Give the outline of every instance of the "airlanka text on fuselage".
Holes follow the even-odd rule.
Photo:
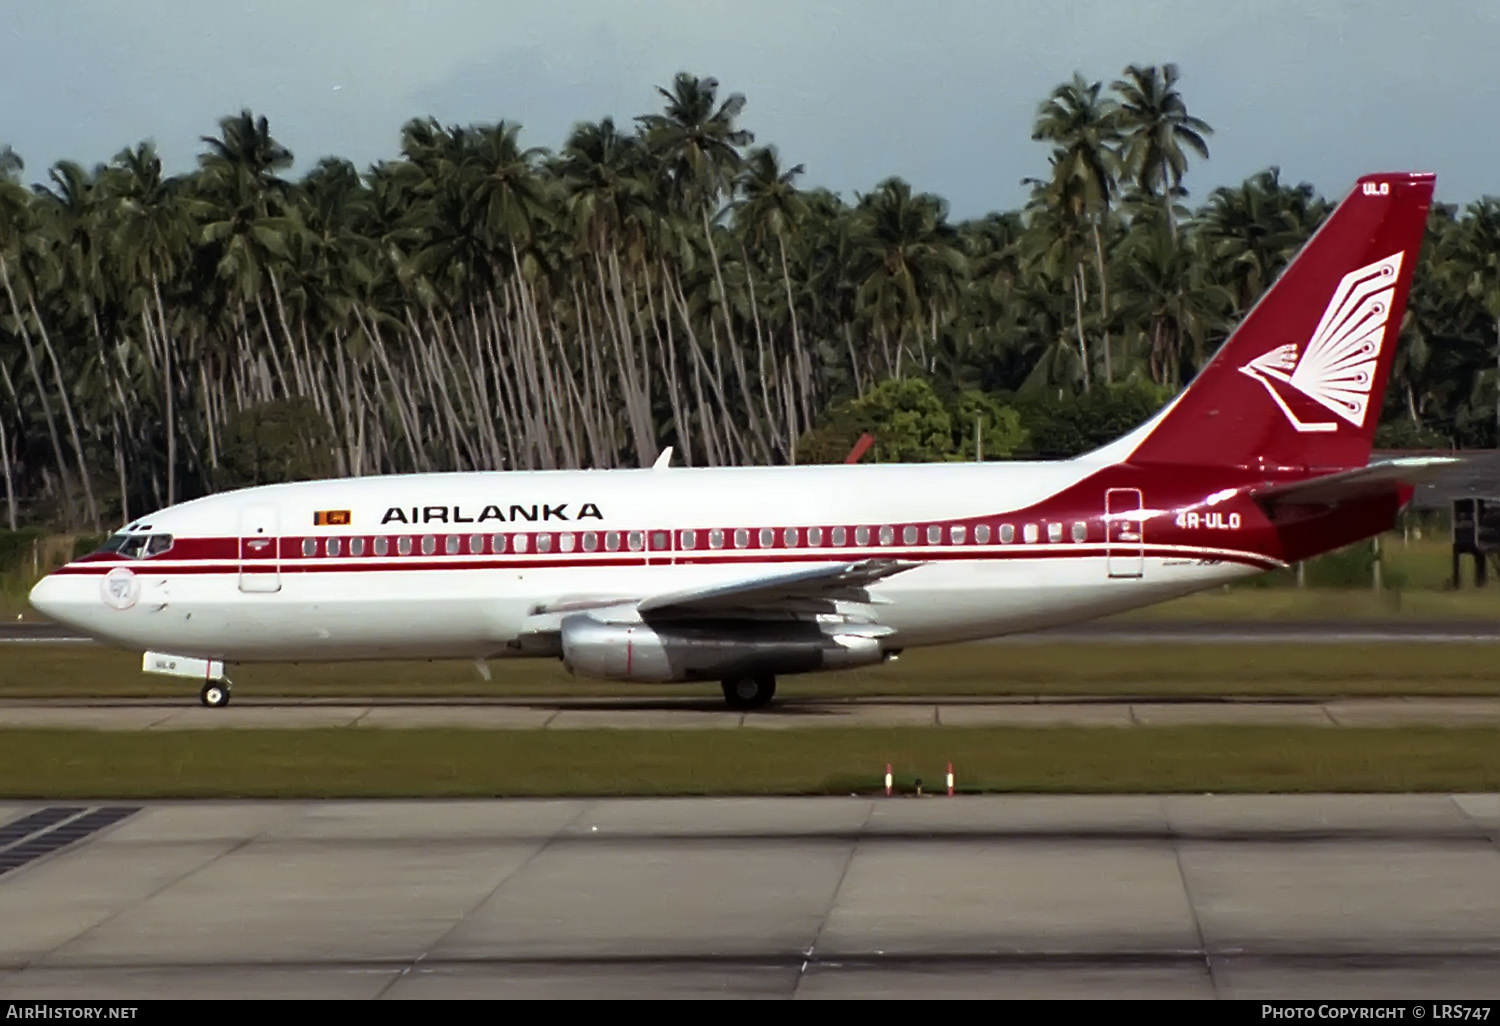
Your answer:
[[[718,681],[731,709],[757,708],[772,700],[777,676],[877,664],[909,647],[976,640],[1072,622],[1159,602],[1311,557],[1388,530],[1417,482],[1454,460],[1418,458],[1369,464],[1372,443],[1434,186],[1431,174],[1391,173],[1362,178],[1186,389],[1147,423],[1112,444],[1073,460],[1043,463],[687,468],[410,475],[264,486],[196,499],[130,523],[103,548],[42,579],[31,594],[36,609],[91,636],[144,653],[144,669],[201,679],[201,701],[220,706],[230,699],[226,666],[237,662],[522,657],[560,658],[573,673],[623,681]]]
[[[576,513],[569,513],[570,503],[525,505],[512,503],[507,506],[488,504],[481,508],[469,507],[467,513],[464,506],[435,506],[429,505],[388,508],[380,519],[380,525],[392,523],[409,524],[426,524],[435,523],[450,524],[520,521],[534,522],[539,521],[602,520],[603,516],[595,503],[575,504]]]

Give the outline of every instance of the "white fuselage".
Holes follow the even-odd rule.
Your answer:
[[[82,561],[43,581],[32,596],[37,607],[63,622],[122,646],[225,661],[307,661],[394,658],[486,658],[528,654],[520,639],[557,622],[558,614],[537,609],[606,596],[631,601],[815,566],[889,556],[923,564],[870,586],[870,604],[845,610],[888,627],[887,649],[965,641],[1042,628],[1150,604],[1273,568],[1277,560],[1235,547],[1230,533],[1218,544],[1151,544],[1151,521],[1170,512],[1142,507],[1139,490],[1114,513],[1126,533],[1113,535],[1103,487],[1088,489],[1103,465],[1072,461],[1057,463],[620,470],[410,475],[268,486],[212,496],[165,510],[130,525],[140,535],[171,535],[170,548],[143,559]],[[316,525],[319,512],[348,521]]]

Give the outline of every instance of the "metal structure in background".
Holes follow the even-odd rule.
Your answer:
[[[1453,500],[1452,558],[1453,562],[1453,587],[1462,587],[1461,565],[1464,557],[1468,556],[1474,559],[1474,585],[1482,588],[1487,582],[1488,570],[1492,567],[1500,575],[1500,497],[1467,497]]]
[[[1372,453],[1371,461],[1402,456],[1433,455],[1458,456],[1462,463],[1417,487],[1408,508],[1417,513],[1449,513],[1452,518],[1452,588],[1463,587],[1462,566],[1465,556],[1474,560],[1474,586],[1484,588],[1492,572],[1500,578],[1500,450],[1393,451]]]

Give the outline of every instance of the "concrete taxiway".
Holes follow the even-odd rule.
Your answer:
[[[178,701],[145,700],[0,702],[0,728],[83,728],[107,730],[194,730],[232,728],[399,727],[459,727],[475,729],[782,729],[812,727],[981,726],[1096,726],[1139,727],[1217,724],[1345,727],[1419,725],[1440,726],[1500,726],[1500,699],[1450,697],[1182,700],[1159,698],[1125,701],[1115,698],[787,699],[754,713],[733,712],[716,699],[512,699],[478,702],[458,700],[365,702],[330,700],[242,700],[238,696],[230,706],[208,710],[187,697]]]
[[[657,997],[939,998],[1012,997],[1492,1000],[1500,977],[1500,795],[1247,797],[1160,796],[228,803],[0,807],[0,999]]]

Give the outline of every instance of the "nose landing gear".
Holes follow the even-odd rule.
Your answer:
[[[225,706],[229,703],[231,695],[230,681],[224,680],[206,682],[200,691],[200,701],[203,706],[211,708],[217,708]]]

